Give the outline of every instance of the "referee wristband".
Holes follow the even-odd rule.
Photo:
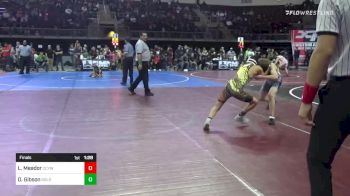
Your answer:
[[[313,101],[317,93],[319,87],[312,86],[307,83],[305,83],[304,88],[302,99],[302,102],[305,104],[311,104]]]

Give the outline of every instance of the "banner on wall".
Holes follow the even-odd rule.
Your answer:
[[[231,61],[222,60],[218,61],[218,67],[220,70],[225,69],[237,69],[239,65],[239,62],[237,61]]]
[[[301,65],[305,64],[305,59],[307,62],[316,46],[317,38],[317,34],[315,30],[291,30],[291,40],[293,57],[295,57],[299,52],[299,57],[298,64]]]
[[[110,65],[110,61],[106,60],[89,60],[83,59],[82,61],[82,65],[84,70],[91,69],[93,68],[91,67],[95,64],[99,67],[103,69],[109,69]]]

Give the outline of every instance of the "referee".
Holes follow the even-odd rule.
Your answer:
[[[125,42],[123,52],[124,52],[123,55],[124,56],[123,75],[121,85],[125,86],[127,82],[127,77],[129,72],[130,84],[130,86],[133,82],[133,67],[134,49],[132,45],[131,45],[127,39],[125,39]]]
[[[316,27],[318,35],[317,46],[311,57],[301,105],[299,111],[299,115],[307,125],[312,126],[310,140],[307,154],[307,158],[311,191],[311,196],[332,196],[331,166],[336,153],[339,149],[350,131],[350,106],[349,102],[350,98],[350,53],[349,49],[350,41],[350,0],[321,0],[318,10],[317,22]],[[313,121],[311,113],[312,109],[312,102],[318,90],[320,102]],[[319,85],[327,74],[328,81],[325,86],[319,89]]]
[[[32,47],[29,45],[27,45],[27,41],[25,40],[24,40],[22,45],[19,46],[20,64],[20,70],[19,74],[24,74],[24,67],[26,70],[26,74],[28,74],[30,73],[30,69],[32,53]]]
[[[128,89],[129,90],[131,95],[135,95],[136,94],[134,91],[142,79],[145,90],[145,96],[154,96],[154,95],[150,90],[148,82],[149,82],[149,77],[148,72],[149,64],[151,57],[150,51],[148,46],[146,43],[148,36],[147,38],[147,33],[143,32],[142,32],[140,36],[140,38],[137,42],[135,48],[137,55],[137,62],[139,73],[138,77],[136,79]]]

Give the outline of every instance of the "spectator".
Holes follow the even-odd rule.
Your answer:
[[[172,68],[173,66],[174,57],[174,53],[172,47],[169,46],[167,49],[167,67],[168,67]]]
[[[5,71],[11,70],[10,69],[11,66],[12,68],[12,64],[11,53],[12,48],[11,44],[7,44],[5,41],[4,48],[3,46],[1,53],[0,51],[0,55],[3,67],[2,69]]]
[[[70,55],[71,59],[72,66],[73,65],[75,65],[74,50],[75,52],[74,45],[75,44],[70,44],[70,46],[68,50],[68,54]]]
[[[277,52],[272,48],[273,49],[268,49],[267,51],[268,55],[267,53],[267,58],[272,61],[273,60],[277,57]]]
[[[60,45],[56,45],[56,49],[54,51],[54,66],[56,67],[56,71],[60,70],[59,69],[59,65],[61,66],[61,70],[64,71],[65,71],[63,62],[62,61],[63,51],[61,49]]]
[[[293,57],[294,56],[293,62],[295,66],[296,69],[300,68],[299,67],[299,60],[300,50],[299,50],[296,48],[295,47],[294,53]]]
[[[231,61],[235,60],[236,56],[236,54],[232,47],[231,47],[229,51],[227,53],[227,57],[229,61]]]
[[[82,52],[82,48],[78,40],[77,40],[74,47],[74,61],[73,65],[76,70],[80,70],[80,56]]]
[[[48,49],[47,49],[46,53],[48,60],[47,65],[48,63],[48,70],[53,71],[53,64],[54,56],[54,52],[51,45],[48,45]]]
[[[35,68],[38,73],[39,69],[40,68],[46,69],[45,70],[47,73],[49,69],[48,63],[46,62],[48,62],[48,58],[46,54],[45,55],[43,51],[40,51],[38,56],[36,53],[34,56]]]
[[[204,70],[202,69],[207,69],[207,63],[209,60],[209,53],[205,47],[204,47],[202,51],[202,65],[201,69]]]

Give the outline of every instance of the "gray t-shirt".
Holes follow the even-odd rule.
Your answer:
[[[134,57],[134,53],[135,53],[133,46],[129,43],[128,43],[124,45],[124,50],[123,48],[124,53],[126,53],[125,57]]]
[[[24,57],[28,57],[32,55],[32,47],[29,45],[23,46],[25,45],[20,45],[19,48],[19,55]]]
[[[136,47],[136,52],[137,54],[141,54],[142,58],[142,61],[145,62],[149,62],[151,60],[151,56],[150,51],[148,46],[143,40],[139,39],[136,44],[135,49]]]

